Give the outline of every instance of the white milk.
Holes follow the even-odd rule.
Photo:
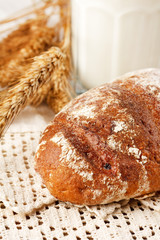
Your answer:
[[[160,0],[71,0],[72,14],[72,44],[73,60],[76,73],[80,81],[87,89],[111,81],[116,77],[126,72],[148,67],[160,67]]]

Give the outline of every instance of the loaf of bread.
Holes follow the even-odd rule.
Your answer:
[[[160,191],[160,70],[156,69],[147,69],[127,74],[117,79],[112,84],[106,84],[88,91],[70,102],[60,113],[56,115],[53,121],[45,130],[42,137],[35,157],[36,167],[49,191],[58,199],[76,204],[85,205],[105,204],[110,202],[133,198]]]

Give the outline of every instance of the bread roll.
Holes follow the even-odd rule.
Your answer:
[[[99,87],[92,89],[76,98],[67,105],[60,113],[56,115],[53,121],[45,130],[42,137],[35,157],[36,165],[36,169],[40,174],[45,184],[49,190],[57,199],[81,205],[89,205],[104,204],[116,201],[138,197],[147,194],[155,192],[160,190],[160,70],[156,69],[147,69],[124,75],[112,83],[103,85]]]

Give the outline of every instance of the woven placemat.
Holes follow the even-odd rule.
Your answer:
[[[125,240],[134,239],[141,240],[153,239],[158,240],[160,235],[160,195],[140,200],[131,200],[128,204],[127,202],[115,203],[107,205],[90,207],[80,207],[58,201],[51,195],[43,184],[40,177],[34,170],[34,156],[41,133],[39,132],[26,132],[22,133],[8,133],[2,138],[0,146],[0,239],[13,240],[25,239],[28,240],[57,240],[61,239],[68,240],[94,240],[98,239],[103,240],[108,239]]]

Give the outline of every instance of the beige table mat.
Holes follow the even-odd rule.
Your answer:
[[[127,205],[123,206],[119,203],[101,206],[95,206],[90,208],[74,206],[70,204],[57,201],[52,197],[41,181],[41,179],[34,169],[34,156],[40,136],[40,132],[8,133],[1,139],[0,150],[0,239],[11,240],[17,240],[21,239],[30,240],[57,240],[61,239],[68,240],[93,240],[98,239],[102,240],[119,239],[127,240],[132,239],[142,240],[153,239],[157,240],[160,239],[160,196],[152,197],[145,200],[131,200]]]

